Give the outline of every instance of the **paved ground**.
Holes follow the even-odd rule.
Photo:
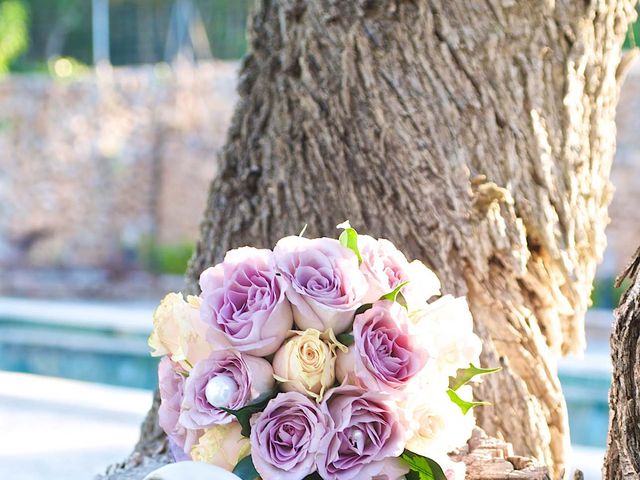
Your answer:
[[[601,472],[604,456],[604,452],[602,449],[589,447],[574,447],[572,462],[571,473],[577,468],[583,471],[585,480],[600,480],[602,477]]]
[[[138,437],[138,428],[151,402],[151,392],[6,372],[0,372],[0,474],[0,479],[15,480],[90,480],[108,465],[125,457]]]

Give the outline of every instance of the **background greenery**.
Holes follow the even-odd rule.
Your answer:
[[[0,3],[0,74],[7,72],[10,66],[15,59],[26,50],[28,43],[28,28],[29,20],[28,9],[25,3],[19,0],[2,0]]]
[[[158,243],[152,239],[145,239],[140,244],[138,253],[140,265],[146,270],[158,274],[175,274],[182,275],[186,270],[187,264],[192,254],[194,248],[193,243],[187,242],[168,245],[163,245]]]
[[[595,279],[591,297],[593,308],[614,308],[619,305],[621,296],[630,285],[626,279],[620,288],[615,288],[615,279],[613,278],[604,277]]]
[[[49,60],[60,57],[70,57],[83,64],[92,64],[91,0],[0,0],[0,71],[10,69],[17,72],[34,71],[47,71]],[[175,0],[110,0],[110,39],[111,61],[115,65],[155,63],[167,60],[165,52]],[[194,0],[204,25],[213,57],[221,59],[239,59],[246,50],[246,30],[248,14],[253,0]]]

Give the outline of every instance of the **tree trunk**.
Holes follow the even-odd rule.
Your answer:
[[[623,296],[620,306],[615,312],[615,321],[611,339],[613,378],[609,401],[611,410],[607,452],[603,471],[605,480],[636,480],[640,478],[640,320],[640,248],[636,253],[635,258],[618,280],[618,286],[626,277],[631,281],[631,285]]]
[[[496,406],[478,409],[478,422],[487,432],[514,443],[515,451],[553,465],[556,477],[563,469],[569,439],[566,408],[557,375],[556,357],[584,348],[583,319],[596,266],[605,245],[604,230],[611,190],[608,180],[615,144],[614,112],[626,61],[621,62],[620,49],[629,21],[634,18],[634,0],[394,0],[258,0],[250,28],[250,51],[240,72],[240,98],[221,159],[220,172],[212,186],[199,243],[188,274],[189,290],[197,291],[196,279],[204,268],[219,261],[226,250],[245,244],[271,248],[279,237],[297,233],[308,223],[308,236],[337,235],[335,225],[348,218],[359,231],[392,239],[409,257],[421,259],[438,273],[446,293],[467,296],[485,346],[483,364],[504,366],[501,373],[486,379],[476,394]],[[140,446],[147,453],[157,445],[144,439]],[[156,428],[150,438],[160,438]]]

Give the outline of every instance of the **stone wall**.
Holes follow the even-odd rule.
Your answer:
[[[45,76],[14,76],[0,81],[0,263],[19,262],[33,266],[106,266],[131,251],[142,238],[155,236],[163,245],[195,240],[210,180],[215,173],[216,155],[223,143],[235,100],[236,63],[210,62],[197,66],[120,68],[61,81]],[[609,245],[602,271],[607,277],[620,270],[640,242],[640,134],[640,66],[638,62],[625,83],[619,108],[618,152],[612,176],[616,191],[610,211],[612,222],[608,230]]]
[[[124,68],[91,73],[65,81],[37,75],[9,77],[0,81],[0,263],[21,264],[36,266],[99,267],[121,260],[143,240],[152,237],[164,245],[195,240],[209,184],[215,172],[216,154],[223,144],[235,100],[236,63],[210,62],[198,66],[182,65],[172,69],[167,66]]]

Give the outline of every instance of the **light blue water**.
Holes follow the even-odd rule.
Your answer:
[[[0,319],[0,370],[4,370],[50,376],[129,387],[148,389],[154,389],[157,383],[157,370],[158,360],[149,355],[145,336],[104,330],[74,328],[22,322],[17,320]]]
[[[567,403],[572,443],[578,445],[606,448],[608,426],[608,393],[611,381],[609,377],[596,372],[586,372],[581,374],[560,372],[560,378]]]
[[[149,356],[145,336],[137,334],[124,334],[106,329],[102,330],[55,326],[20,321],[5,318],[0,320],[0,370],[4,370],[67,378],[113,385],[149,389],[155,388],[157,381],[157,360]],[[610,379],[599,372],[561,373],[560,378],[568,405],[572,440],[574,444],[605,448],[608,423],[608,408],[607,399]]]

